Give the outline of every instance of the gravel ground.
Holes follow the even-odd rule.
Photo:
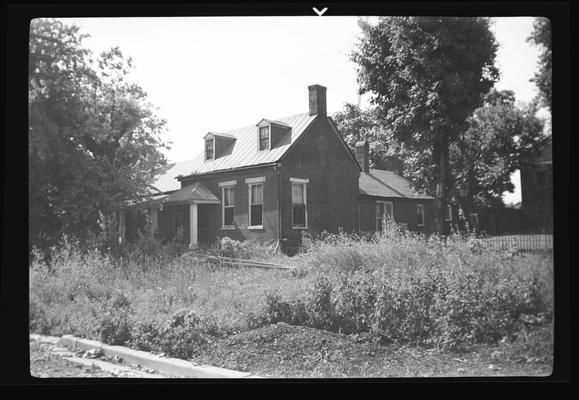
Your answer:
[[[165,378],[170,377],[158,373],[154,371],[144,371],[139,368],[130,365],[118,360],[114,360],[101,357],[90,358],[86,358],[86,353],[82,354],[82,352],[76,353],[71,352],[54,344],[31,339],[30,342],[30,373],[32,377],[39,378],[156,378]]]

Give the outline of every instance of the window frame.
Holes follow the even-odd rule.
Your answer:
[[[265,177],[258,177],[256,178],[249,178],[245,180],[248,186],[248,229],[263,229],[264,212],[265,194]],[[252,205],[258,205],[251,202],[253,201],[252,194],[252,186],[262,186],[261,219],[261,225],[251,225],[252,219]]]
[[[211,160],[215,160],[215,137],[210,137],[212,138],[206,138],[205,141],[205,150],[204,148],[205,161]],[[210,140],[212,143],[212,157],[210,158],[207,157],[207,144]]]
[[[417,226],[420,227],[424,227],[425,225],[425,209],[424,204],[417,204],[417,216],[420,215],[421,215],[422,219],[421,217],[422,222],[420,223],[419,224],[417,220]],[[419,214],[418,210],[422,210],[421,211]]]
[[[387,214],[386,211],[387,207],[385,206],[389,205],[390,207],[391,213],[390,217],[394,222],[394,205],[393,201],[380,200],[376,200],[375,207],[375,231],[378,232],[382,232],[381,227],[383,223],[385,218],[380,219],[380,229],[378,226],[378,215],[377,211],[378,207],[378,204],[382,204],[384,209],[384,216],[388,215]]]
[[[257,144],[258,151],[266,151],[271,150],[271,124],[268,124],[264,125],[258,126],[258,128],[257,137],[258,137]],[[268,144],[267,148],[261,149],[261,131],[263,128],[267,128],[268,134]]]
[[[236,181],[228,181],[219,183],[219,187],[221,187],[222,196],[221,197],[221,225],[220,229],[226,230],[235,229],[235,189]],[[228,207],[233,207],[233,225],[225,225],[225,190],[232,190],[233,194],[233,205]]]
[[[290,178],[291,186],[291,192],[292,218],[291,223],[292,221],[292,229],[309,229],[308,213],[307,200],[307,187],[309,183],[309,179],[294,178]],[[304,217],[304,226],[294,224],[294,208],[293,189],[294,185],[299,185],[303,186],[303,195]]]
[[[444,220],[447,222],[452,222],[453,220],[452,210],[452,206],[451,204],[447,204],[446,214],[445,215]]]

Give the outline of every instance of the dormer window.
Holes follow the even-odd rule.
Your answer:
[[[291,135],[292,127],[285,122],[267,119],[262,119],[257,125],[256,135],[257,139],[257,147],[258,151],[265,151],[278,148],[287,145],[291,144]]]
[[[259,127],[259,149],[260,151],[265,150],[269,150],[270,148],[270,126],[262,126],[264,127]]]
[[[205,159],[208,160],[213,160],[215,157],[215,153],[214,138],[209,138],[205,140]]]

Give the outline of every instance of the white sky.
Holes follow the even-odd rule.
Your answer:
[[[356,104],[358,100],[355,65],[348,58],[359,33],[356,17],[313,16],[309,17],[239,17],[119,18],[66,18],[63,22],[74,23],[91,36],[84,41],[84,45],[97,53],[114,46],[119,46],[124,55],[132,57],[135,67],[131,77],[148,93],[150,101],[158,108],[158,114],[167,120],[168,134],[164,139],[172,143],[172,149],[165,154],[171,162],[191,159],[202,150],[202,137],[209,131],[219,132],[256,123],[263,118],[277,118],[308,111],[308,85],[319,84],[327,87],[327,106],[329,114],[340,111],[347,102]],[[495,19],[494,31],[500,46],[497,56],[497,64],[501,71],[501,79],[496,85],[499,90],[508,89],[513,90],[518,101],[528,102],[537,94],[537,88],[529,80],[537,69],[538,48],[530,45],[526,40],[532,30],[532,17],[502,17]],[[505,195],[505,202],[520,202],[520,178],[517,173],[512,177],[516,187],[515,193]],[[365,96],[362,100],[362,106],[367,105]]]

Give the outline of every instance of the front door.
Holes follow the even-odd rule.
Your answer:
[[[376,232],[382,232],[384,223],[387,218],[393,219],[393,203],[389,201],[376,201]]]

